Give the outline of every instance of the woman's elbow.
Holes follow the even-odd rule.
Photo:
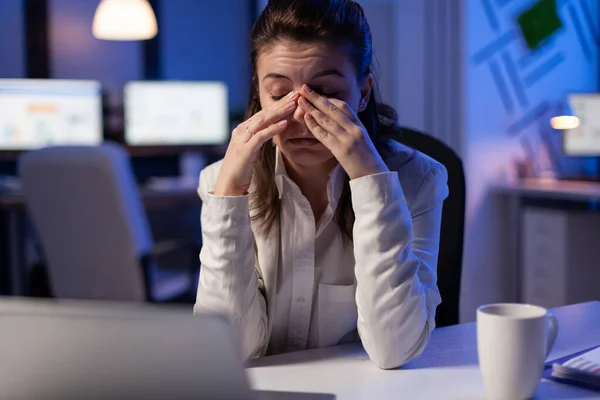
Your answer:
[[[395,369],[400,367],[422,354],[428,342],[430,334],[430,327],[427,323],[416,340],[412,342],[397,337],[391,342],[375,344],[375,346],[364,346],[370,358],[378,368],[386,370]]]

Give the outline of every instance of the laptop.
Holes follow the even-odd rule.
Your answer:
[[[0,386],[3,399],[118,399],[295,399],[335,399],[333,395],[304,393],[252,391],[244,370],[239,349],[228,320],[220,315],[192,315],[189,308],[103,302],[53,301],[0,299]]]

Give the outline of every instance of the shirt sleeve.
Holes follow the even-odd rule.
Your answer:
[[[426,176],[417,191],[412,204],[412,215],[407,206],[406,200],[396,172],[387,172],[355,179],[350,182],[355,219],[353,231],[354,250],[356,263],[355,272],[357,283],[356,298],[358,313],[357,327],[362,343],[370,357],[380,368],[387,369],[398,367],[420,354],[424,349],[435,326],[435,310],[441,301],[437,283],[437,263],[443,200],[448,196],[447,173],[442,165],[436,164]]]
[[[209,312],[224,314],[229,317],[240,339],[244,359],[261,356],[266,348],[267,317],[264,284],[256,269],[254,245],[254,236],[250,226],[249,205],[248,196],[229,197],[210,195],[204,172],[200,176],[199,194],[203,202],[201,214],[201,223],[203,244],[200,254],[201,267],[196,302],[194,308],[194,313]]]

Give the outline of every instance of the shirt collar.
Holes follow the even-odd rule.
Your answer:
[[[287,174],[281,153],[277,145],[275,148],[276,155],[275,168],[275,180],[279,195],[279,199],[281,199],[283,195],[283,176],[287,177]]]
[[[333,210],[336,209],[343,187],[345,174],[343,169],[339,163],[338,163],[330,173],[329,176],[329,181],[327,187],[327,193],[329,202]],[[275,169],[275,181],[278,189],[279,199],[282,199],[284,187],[283,183],[284,179],[289,179],[284,163],[282,154],[277,146],[275,149],[276,154]]]

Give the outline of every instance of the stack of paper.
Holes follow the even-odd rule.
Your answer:
[[[552,363],[552,369],[551,376],[556,379],[573,383],[578,383],[594,387],[600,389],[600,346],[593,349],[576,355],[558,360]]]

